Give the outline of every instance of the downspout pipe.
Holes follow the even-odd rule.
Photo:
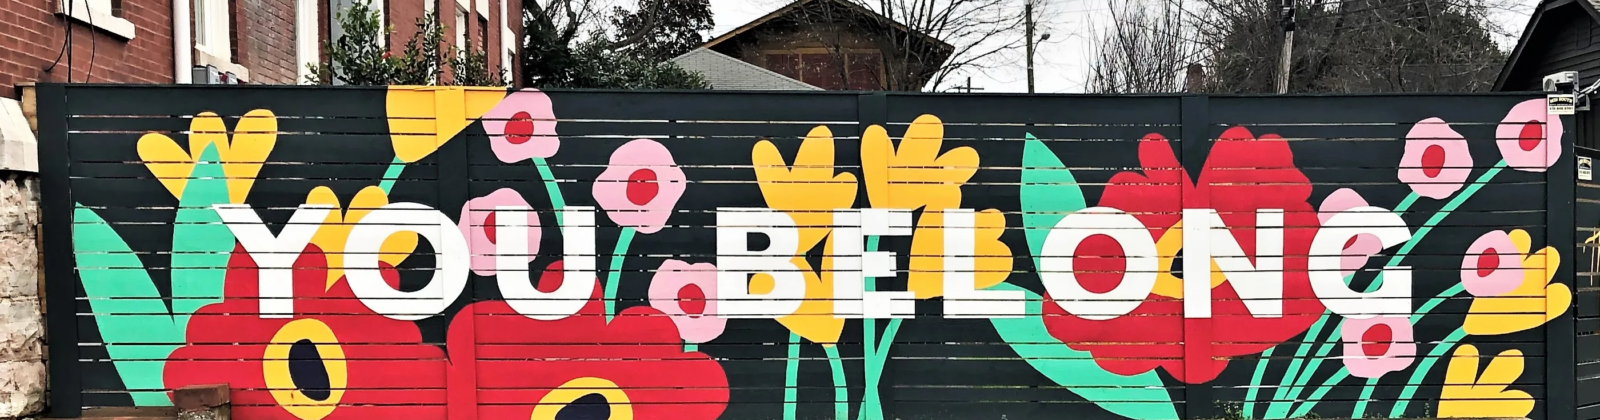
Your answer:
[[[192,71],[193,63],[192,59],[193,43],[191,37],[191,21],[190,0],[172,0],[173,55],[174,59],[174,83],[179,84],[192,84]]]

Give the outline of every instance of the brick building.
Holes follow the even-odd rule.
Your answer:
[[[521,0],[0,0],[0,252],[0,349],[0,392],[0,418],[26,418],[44,409],[45,373],[43,315],[37,248],[38,229],[37,144],[31,106],[20,86],[41,82],[170,84],[207,83],[304,84],[308,64],[322,61],[321,44],[341,32],[332,16],[355,1],[368,1],[394,31],[386,41],[390,50],[399,52],[416,30],[415,21],[426,13],[437,13],[448,45],[467,44],[485,52],[492,70],[504,63],[514,64],[519,36]],[[508,66],[506,74],[516,75],[515,66]]]
[[[0,97],[19,98],[15,85],[33,82],[156,83],[193,83],[193,67],[212,67],[220,74],[232,74],[239,82],[259,84],[300,84],[306,74],[305,65],[319,61],[321,42],[341,33],[332,16],[355,0],[178,0],[20,0],[0,1]],[[398,52],[415,30],[415,20],[424,13],[436,13],[446,32],[446,42],[453,45],[469,40],[475,49],[485,49],[492,69],[514,61],[516,41],[520,32],[520,0],[382,0],[371,3],[394,29],[387,45]],[[175,12],[190,15],[189,20],[174,22]],[[175,45],[186,45],[185,51],[177,51]]]

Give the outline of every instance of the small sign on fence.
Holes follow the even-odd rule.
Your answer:
[[[1578,179],[1584,181],[1593,181],[1592,166],[1592,158],[1579,156],[1577,164]]]
[[[1576,95],[1572,94],[1551,94],[1547,96],[1547,112],[1551,115],[1574,115],[1576,108]]]

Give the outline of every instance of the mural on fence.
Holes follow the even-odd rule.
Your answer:
[[[166,390],[194,384],[229,383],[237,416],[248,419],[490,418],[495,419],[946,418],[979,411],[988,417],[1182,419],[1186,404],[1216,404],[1218,418],[1365,417],[1543,417],[1542,325],[1568,311],[1574,292],[1555,277],[1562,256],[1544,234],[1544,172],[1563,157],[1563,128],[1538,99],[1509,103],[1487,127],[1453,126],[1450,114],[1417,119],[1386,138],[1398,153],[1347,155],[1376,182],[1320,181],[1336,169],[1300,164],[1306,139],[1251,126],[1218,127],[1204,156],[1188,156],[1170,133],[1122,139],[1102,159],[1017,125],[1009,138],[950,140],[940,114],[865,128],[816,122],[801,138],[730,140],[695,147],[685,138],[566,139],[562,97],[541,92],[392,87],[377,112],[387,134],[352,138],[290,133],[298,110],[261,108],[230,116],[196,102],[184,128],[141,134],[73,128],[73,244],[80,291],[84,345],[85,405],[170,405]],[[472,150],[469,201],[447,204],[441,150]],[[1211,383],[1216,395],[1187,402],[1184,390]],[[155,217],[143,204],[154,201],[169,209]],[[1008,170],[1005,181],[974,174]],[[964,402],[992,408],[950,408]]]

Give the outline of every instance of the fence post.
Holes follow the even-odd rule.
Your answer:
[[[1576,231],[1578,223],[1591,223],[1595,221],[1577,221],[1575,211],[1576,181],[1574,131],[1569,129],[1561,138],[1552,140],[1557,144],[1546,147],[1560,147],[1563,152],[1546,173],[1546,218],[1547,242],[1555,246],[1562,256],[1553,281],[1565,284],[1576,294],[1576,274],[1574,260],[1578,257]],[[1576,419],[1577,388],[1576,326],[1575,300],[1565,308],[1564,314],[1546,324],[1546,372],[1547,412],[1544,418],[1552,420]],[[1575,119],[1558,117],[1565,127],[1575,127]]]
[[[82,402],[82,375],[78,352],[78,337],[76,313],[77,277],[74,272],[74,259],[71,241],[73,207],[68,170],[67,102],[65,85],[45,84],[38,87],[39,159],[41,190],[40,216],[44,226],[42,230],[46,285],[46,342],[55,344],[49,347],[49,409],[51,418],[76,418],[81,416]]]
[[[856,132],[857,137],[866,132],[867,128],[873,125],[887,125],[887,94],[880,92],[868,92],[857,95],[858,128]],[[883,419],[896,419],[895,408],[896,404],[894,388],[894,364],[887,354],[886,359],[880,372],[878,385],[879,391],[879,400]],[[863,326],[868,337],[863,340],[871,340],[880,334],[880,329],[886,323],[869,318],[863,318]],[[865,341],[862,345],[863,350],[867,349]],[[868,281],[876,282],[876,278]]]
[[[1211,147],[1211,132],[1209,112],[1209,96],[1191,95],[1181,97],[1181,130],[1179,158],[1186,170],[1197,170],[1202,167]],[[1205,322],[1190,323],[1183,320],[1184,366],[1185,377],[1190,379],[1209,375],[1210,363],[1192,363],[1196,361],[1209,361],[1211,357],[1211,323]],[[1217,418],[1212,395],[1212,386],[1208,383],[1186,384],[1184,417],[1191,420]],[[1181,266],[1172,268],[1181,271]]]

